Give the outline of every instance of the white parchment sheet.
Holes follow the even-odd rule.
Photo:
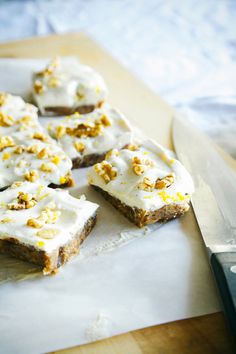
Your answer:
[[[86,177],[87,169],[73,171],[77,186],[71,189],[71,194],[75,196],[85,194],[88,199],[100,205],[97,225],[82,246],[80,255],[64,266],[56,276],[43,277],[35,266],[0,255],[0,353],[41,353],[73,346],[143,327],[214,312],[220,309],[207,259],[207,255],[193,215],[191,211],[179,220],[172,221],[159,227],[155,226],[139,230],[121,215],[98,194],[86,185]],[[25,95],[29,87],[31,70],[39,67],[39,61],[11,60],[0,60],[0,90],[8,90],[14,93]]]

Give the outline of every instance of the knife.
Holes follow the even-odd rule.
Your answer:
[[[175,148],[178,158],[192,175],[195,186],[195,192],[192,198],[192,204],[199,227],[206,246],[208,250],[210,263],[222,301],[224,311],[234,338],[236,338],[236,175],[226,162],[221,157],[208,137],[188,121],[187,117],[177,116],[173,122],[173,138]]]

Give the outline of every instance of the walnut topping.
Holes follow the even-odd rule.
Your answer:
[[[19,145],[14,149],[13,153],[21,155],[19,154],[22,154],[25,150],[24,146]]]
[[[39,178],[38,172],[36,170],[32,170],[28,172],[24,175],[24,177],[27,181],[34,182]]]
[[[29,125],[33,126],[34,124],[33,120],[31,116],[25,116],[23,117],[22,117],[20,121],[22,124]]]
[[[1,220],[0,219],[0,224],[2,224],[9,223],[13,221],[13,219],[7,217],[5,218]]]
[[[55,237],[59,232],[59,230],[57,229],[42,229],[44,230],[39,230],[36,234],[36,236],[38,236],[42,238],[49,239],[51,239]]]
[[[28,194],[23,192],[19,192],[18,195],[16,202],[10,203],[8,205],[8,209],[13,210],[17,210],[28,209],[34,207],[37,203],[37,201],[36,196],[30,193]]]
[[[106,160],[110,158],[112,156],[119,156],[119,154],[120,154],[118,149],[113,149],[109,151],[108,151],[105,156],[105,158]]]
[[[132,165],[133,171],[136,175],[140,175],[144,173],[145,169],[145,167],[152,167],[156,164],[151,160],[145,159],[140,159],[139,157],[135,156],[132,160]]]
[[[155,186],[156,189],[162,189],[167,188],[171,185],[173,184],[175,178],[173,174],[170,174],[165,177],[161,179],[159,177],[156,181]]]
[[[80,153],[84,153],[83,152],[85,149],[85,145],[81,142],[75,142],[74,145],[75,149]]]
[[[28,146],[26,150],[29,154],[30,153],[37,154],[38,153],[40,148],[38,144],[34,144],[29,146]]]
[[[27,161],[23,159],[21,159],[17,164],[16,166],[21,168],[26,166],[27,165]]]
[[[0,94],[0,106],[2,106],[6,103],[7,95],[6,93],[2,92]]]
[[[52,74],[57,67],[58,67],[59,63],[59,59],[57,57],[53,59],[50,63],[45,69],[45,70],[42,71],[37,73],[38,76],[42,76],[43,77],[52,75]]]
[[[155,186],[155,184],[149,179],[151,178],[145,177],[144,177],[142,182],[138,184],[138,188],[149,192],[152,192]]]
[[[139,150],[139,146],[135,144],[128,144],[125,148],[131,151],[135,151]]]
[[[46,146],[45,148],[41,149],[37,155],[38,158],[40,159],[44,159],[49,157],[50,156],[50,152],[48,150]]]
[[[111,126],[111,122],[108,117],[104,114],[100,117],[100,123],[105,126]]]
[[[15,146],[14,140],[9,136],[4,136],[0,137],[0,151],[1,151],[6,148],[8,147],[12,147]]]
[[[100,135],[103,130],[103,125],[99,122],[86,122],[88,123],[83,122],[85,123],[80,123],[74,128],[67,127],[66,129],[66,133],[69,135],[79,137],[77,138],[91,137],[95,137],[99,135]]]
[[[94,167],[95,172],[104,179],[105,183],[109,183],[110,181],[115,179],[117,175],[117,169],[112,166],[112,165],[105,160],[100,163],[95,164]]]
[[[36,80],[34,84],[34,92],[39,95],[43,93],[44,92],[44,88],[42,83],[40,82],[42,81]]]
[[[56,136],[58,139],[62,137],[62,136],[66,134],[66,128],[63,126],[57,126],[56,131]]]
[[[35,228],[41,228],[46,224],[54,224],[59,218],[61,214],[61,212],[57,210],[54,210],[56,206],[57,205],[50,207],[50,205],[43,210],[37,218],[32,218],[28,219],[27,223],[27,227],[28,226]]]
[[[44,142],[48,141],[48,137],[44,134],[41,132],[35,132],[32,137],[34,139],[36,139]]]
[[[0,112],[0,126],[4,127],[8,127],[13,125],[14,124],[14,120],[11,116],[6,114],[2,112]]]
[[[51,173],[53,170],[53,169],[50,163],[44,163],[40,166],[40,170],[47,173]]]

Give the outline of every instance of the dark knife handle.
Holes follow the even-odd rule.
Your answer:
[[[236,252],[232,252],[230,253],[226,252],[222,253],[212,254],[211,259],[211,264],[216,281],[221,297],[225,313],[228,320],[229,326],[232,332],[234,338],[236,341]]]

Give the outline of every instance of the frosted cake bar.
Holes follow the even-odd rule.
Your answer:
[[[119,150],[115,149],[110,151],[106,156],[104,161],[98,163],[92,167],[88,175],[90,185],[102,194],[105,199],[106,199],[131,221],[140,227],[157,222],[166,221],[182,215],[189,209],[189,204],[191,195],[194,189],[192,180],[189,174],[182,164],[177,160],[171,157],[169,152],[162,147],[151,140],[146,140],[141,146],[131,145],[128,148]]]
[[[1,193],[0,208],[0,252],[39,265],[43,270],[44,274],[48,274],[56,272],[59,267],[65,263],[73,256],[79,253],[80,245],[90,232],[95,224],[98,205],[85,200],[84,197],[77,199],[69,195],[67,191],[56,189],[52,189],[36,183],[23,182],[17,182]]]
[[[85,113],[90,112],[97,107],[100,107],[106,98],[107,94],[107,89],[102,77],[90,67],[80,64],[77,58],[71,57],[65,58],[57,58],[51,61],[45,69],[33,75],[33,87],[32,91],[34,100],[39,108],[42,115],[60,115],[71,114],[77,111],[81,113]]]
[[[89,166],[104,159],[105,154],[114,147],[121,148],[130,143],[132,131],[128,122],[124,116],[118,111],[108,106],[95,110],[91,113],[83,115],[76,113],[66,117],[62,120],[52,121],[48,126],[48,131],[51,136],[56,139],[68,156],[72,159],[74,168],[80,167]]]

